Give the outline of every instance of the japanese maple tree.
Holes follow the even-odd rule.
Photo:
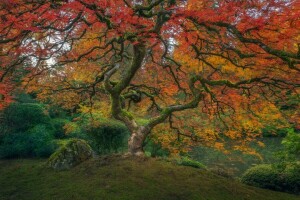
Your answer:
[[[250,1],[226,0],[119,0],[112,1],[102,0],[37,1],[16,0],[6,0],[1,2],[0,42],[1,48],[1,75],[0,84],[12,71],[25,66],[29,73],[25,80],[27,85],[36,86],[44,86],[41,93],[45,95],[54,95],[60,92],[73,95],[68,100],[80,99],[77,95],[82,95],[82,100],[100,98],[110,103],[112,116],[125,123],[131,133],[128,143],[129,153],[135,155],[143,155],[143,142],[157,125],[167,122],[175,130],[178,136],[197,138],[204,130],[190,129],[182,133],[181,128],[187,128],[180,121],[190,121],[204,114],[218,118],[221,124],[219,128],[228,129],[228,137],[232,137],[233,130],[227,116],[239,111],[237,121],[243,119],[244,114],[241,110],[255,115],[263,105],[270,106],[260,99],[284,98],[285,91],[297,92],[300,82],[300,2],[296,0],[254,0]],[[253,128],[258,124],[254,120],[252,124],[241,122],[245,134],[252,134],[257,131]],[[217,128],[212,133],[222,132]],[[201,123],[201,119],[194,123]]]

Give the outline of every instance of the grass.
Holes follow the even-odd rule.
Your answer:
[[[90,160],[68,171],[56,171],[44,168],[45,160],[31,160],[27,159],[15,160],[0,160],[0,199],[7,200],[12,199],[23,200],[21,199],[39,200],[56,199],[54,200],[67,199],[77,200],[86,199],[119,200],[159,199],[158,200],[223,200],[293,200],[300,199],[298,196],[250,187],[233,180],[226,179],[210,173],[202,169],[196,169],[191,167],[179,166],[171,162],[161,161],[150,158],[124,158],[120,156],[110,156]]]

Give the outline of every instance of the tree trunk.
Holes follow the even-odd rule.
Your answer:
[[[129,139],[128,140],[128,153],[131,155],[138,156],[142,156],[144,155],[143,144],[145,140],[147,135],[148,135],[148,132],[146,128],[142,126],[143,127],[138,127],[136,130],[132,131],[131,130],[131,135]]]

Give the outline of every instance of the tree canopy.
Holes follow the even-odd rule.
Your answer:
[[[274,104],[275,99],[285,100],[289,94],[297,95],[300,83],[300,2],[296,0],[254,0],[250,1],[226,0],[119,0],[112,1],[104,0],[93,1],[89,0],[44,1],[33,0],[5,0],[0,3],[0,53],[1,57],[0,82],[1,106],[11,101],[11,90],[16,83],[15,79],[22,75],[24,84],[30,92],[37,92],[39,98],[71,108],[81,105],[110,112],[113,117],[124,122],[131,132],[129,143],[129,151],[134,154],[142,153],[142,143],[155,128],[165,129],[157,125],[166,122],[176,134],[169,134],[178,139],[182,137],[207,143],[213,140],[216,147],[221,145],[214,140],[222,133],[232,139],[243,139],[243,143],[257,136],[261,123],[279,119],[282,116]]]

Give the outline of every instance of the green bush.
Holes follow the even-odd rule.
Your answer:
[[[296,165],[294,165],[291,167],[286,168],[285,173],[284,183],[282,185],[283,191],[291,192],[296,194],[300,194],[300,164]]]
[[[74,138],[81,139],[88,141],[90,143],[92,142],[93,138],[89,135],[87,130],[89,126],[89,122],[85,122],[78,121],[80,122],[70,122],[66,123],[64,127],[67,127],[67,129],[65,130],[67,138],[70,139]]]
[[[205,169],[206,167],[206,166],[199,162],[191,159],[188,157],[181,157],[181,159],[178,159],[177,162],[178,165],[187,166],[189,166],[195,168],[200,168]]]
[[[246,184],[262,188],[268,189],[285,192],[298,193],[300,192],[300,168],[299,166],[295,166],[287,168],[283,171],[281,171],[271,165],[258,165],[254,167],[247,170],[243,175],[241,179],[242,182]]]
[[[54,139],[52,130],[47,129],[47,127],[43,125],[38,125],[28,131],[28,133],[30,136],[30,141],[33,145],[33,152],[32,156],[37,157],[48,157],[54,152],[57,147],[53,140]]]
[[[56,139],[60,139],[65,138],[66,135],[65,134],[64,128],[65,124],[69,123],[70,121],[66,119],[59,118],[55,118],[51,120],[51,123],[54,129],[54,136]]]
[[[127,148],[127,144],[128,136],[130,135],[128,130],[125,125],[118,121],[95,116],[96,117],[92,119],[87,116],[81,116],[71,122],[66,123],[64,127],[67,140],[68,139],[76,138],[78,139],[82,139],[88,142],[95,152],[99,154],[106,154],[113,153],[122,152]]]
[[[0,146],[0,158],[13,158],[34,157],[47,157],[51,155],[55,150],[57,145],[53,141],[53,135],[52,130],[47,129],[46,125],[38,125],[23,133],[22,132],[16,133],[8,133],[1,137]]]
[[[15,99],[17,102],[24,103],[37,103],[37,102],[33,97],[33,95],[25,93],[26,92],[20,91],[16,94],[15,95]]]
[[[0,152],[0,158],[11,158],[24,157],[28,157],[31,153],[32,148],[32,144],[29,142],[28,141],[28,135],[21,133],[8,133],[10,134],[5,134],[5,135],[1,137]]]
[[[99,154],[104,154],[121,152],[127,149],[127,141],[130,134],[126,126],[121,123],[117,121],[111,120],[103,120],[98,126],[92,125],[86,128],[86,133],[92,137],[93,141],[91,145],[92,145]]]
[[[43,124],[47,126],[49,127],[47,128],[52,128],[50,122],[50,118],[42,104],[34,103],[13,103],[3,111],[3,115],[2,126],[6,126],[8,130],[7,132],[11,133],[24,132],[30,129],[39,124]]]
[[[300,134],[295,132],[293,129],[289,129],[288,132],[287,136],[283,139],[281,145],[282,143],[283,148],[282,150],[276,153],[277,163],[273,165],[279,170],[284,171],[286,167],[293,165],[297,165],[297,163],[300,159]]]
[[[300,134],[295,132],[294,129],[289,129],[287,135],[282,142],[283,146],[284,145],[286,152],[287,153],[296,157],[300,155]]]
[[[170,153],[169,152],[168,150],[162,148],[161,144],[159,143],[154,142],[151,138],[147,138],[144,145],[144,150],[146,154],[147,151],[147,156],[152,157],[168,157]]]
[[[48,108],[49,116],[52,118],[57,118],[66,119],[70,118],[70,113],[68,113],[68,110],[66,110],[58,106],[54,105],[53,106],[49,106]]]
[[[276,170],[270,165],[258,165],[256,166],[251,168],[246,171],[242,176],[241,181],[246,184],[262,188],[270,189],[274,190],[278,190],[280,189],[279,184],[280,180],[280,176]]]
[[[264,137],[285,137],[287,135],[288,131],[288,129],[286,128],[279,128],[271,126],[267,126],[262,129],[263,138]]]

